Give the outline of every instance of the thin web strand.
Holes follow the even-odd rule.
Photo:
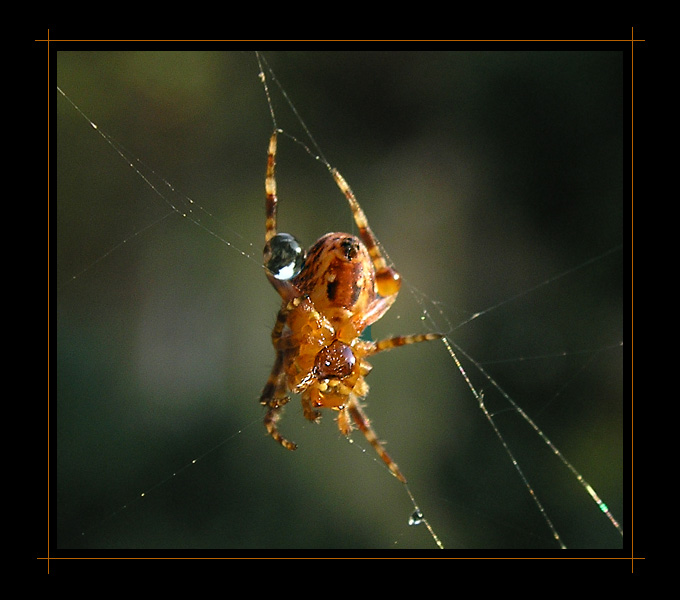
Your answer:
[[[486,370],[480,362],[475,360],[451,339],[451,332],[479,317],[486,314],[558,280],[601,260],[613,253],[621,250],[622,246],[617,245],[598,255],[562,272],[543,280],[542,282],[474,314],[454,327],[448,326],[449,333],[442,340],[448,352],[486,417],[543,518],[561,547],[566,548],[547,513],[504,438],[495,421],[493,416],[488,410],[483,400],[483,393],[479,392],[472,383],[458,357],[456,351],[466,358],[491,385],[497,390],[515,412],[530,426],[543,442],[571,473],[622,537],[623,529],[607,505],[600,497],[596,491],[535,422]],[[424,306],[425,294],[413,292],[413,296],[421,307],[423,317],[428,319],[436,330],[436,324],[430,312]],[[622,346],[623,342],[606,347],[609,348]],[[440,314],[448,321],[440,310]]]
[[[175,214],[187,219],[223,244],[233,249],[241,255],[257,264],[259,268],[264,268],[254,252],[245,251],[216,230],[219,229],[228,231],[230,236],[239,237],[244,243],[252,248],[253,244],[247,242],[243,236],[231,228],[187,195],[177,191],[173,185],[134,155],[97,125],[58,85],[57,90],[85,120],[136,174],[171,210],[167,213],[124,239],[61,285],[60,289],[83,275],[99,263],[107,258],[132,239],[163,222],[169,217]],[[206,225],[201,219],[201,214],[217,225]],[[174,197],[178,202],[172,202]]]
[[[468,318],[459,323],[454,329],[460,328],[466,325],[472,321],[534,292],[576,272],[587,266],[603,259],[609,255],[622,250],[622,245],[617,245],[608,249],[600,254],[585,261],[573,267],[546,279],[535,285],[516,294],[502,300],[501,301],[473,314]]]
[[[494,432],[498,438],[504,450],[510,459],[513,466],[527,490],[531,498],[561,549],[566,549],[566,547],[553,523],[540,500],[536,494],[526,475],[524,473],[491,414],[487,409],[484,400],[484,396],[482,392],[478,392],[467,374],[456,353],[452,347],[452,343],[446,336],[442,340],[448,352],[466,383],[477,401],[480,408],[490,424]]]
[[[85,528],[80,532],[80,536],[84,538],[90,535],[98,529],[125,511],[130,509],[150,496],[159,489],[165,486],[171,481],[190,468],[212,455],[235,438],[243,434],[246,429],[260,424],[260,419],[252,421],[244,427],[239,429],[231,435],[221,441],[199,455],[187,462],[167,476],[146,488],[135,496],[129,501],[125,503],[102,519],[98,520],[95,525]]]
[[[452,347],[453,345],[458,352],[473,364],[486,379],[503,397],[522,418],[535,432],[550,449],[554,454],[572,474],[596,504],[600,510],[609,520],[622,537],[623,529],[607,506],[601,499],[595,490],[554,444],[538,425],[532,419],[510,396],[485,369],[458,345],[447,339],[446,344],[449,352],[457,365],[461,365]],[[492,416],[483,408],[484,413],[496,429]],[[466,376],[466,381],[471,385]]]

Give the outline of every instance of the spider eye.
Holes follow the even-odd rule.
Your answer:
[[[303,248],[294,236],[286,233],[279,233],[270,239],[267,243],[264,249],[264,266],[276,279],[283,280],[290,280],[299,274],[305,261],[305,254]]]

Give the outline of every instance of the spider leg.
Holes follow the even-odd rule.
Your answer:
[[[265,242],[267,242],[277,234],[277,209],[278,201],[276,193],[277,189],[275,175],[275,160],[277,144],[277,131],[274,131],[271,136],[268,149],[268,156],[265,182],[266,200]]]
[[[351,432],[351,425],[348,415],[349,414],[358,427],[394,475],[405,484],[406,479],[397,466],[385,450],[372,427],[368,418],[362,409],[355,395],[351,394],[347,407],[338,415],[338,427],[345,436]],[[364,348],[364,356],[369,356],[401,346],[426,341],[441,339],[444,335],[436,333],[427,333],[402,336],[398,336],[381,340],[373,343],[366,342]],[[365,375],[370,371],[370,365],[364,361]]]
[[[278,206],[277,189],[275,174],[275,161],[277,146],[277,137],[278,129],[271,134],[268,150],[267,166],[265,180],[266,203],[265,204],[265,245],[264,254],[266,255],[269,243],[277,234],[277,210]],[[290,281],[277,279],[265,267],[265,272],[268,279],[272,285],[283,299],[287,301],[299,294]]]
[[[289,450],[295,450],[297,445],[283,437],[278,430],[276,423],[280,418],[282,414],[282,408],[290,399],[283,395],[285,383],[285,373],[283,369],[283,352],[278,351],[274,366],[260,397],[260,403],[268,407],[267,411],[264,418],[264,424],[268,434],[285,448]]]
[[[386,297],[378,296],[368,307],[365,311],[354,316],[352,319],[356,327],[357,331],[364,331],[362,330],[379,320],[389,309],[396,299],[397,294],[395,293]]]
[[[406,479],[399,469],[396,463],[391,459],[378,439],[374,430],[371,425],[369,420],[363,411],[353,394],[346,409],[350,414],[356,425],[386,464],[392,474],[399,479],[402,483],[406,483]],[[343,425],[348,419],[343,418]]]
[[[366,352],[367,356],[390,350],[397,347],[425,341],[437,340],[443,338],[444,334],[434,333],[427,333],[423,334],[417,334],[402,336],[397,336],[373,342]]]
[[[336,169],[332,168],[331,173],[340,189],[347,199],[353,214],[355,222],[359,230],[359,234],[371,257],[374,266],[379,294],[386,298],[392,296],[396,297],[401,284],[400,276],[396,270],[388,266],[380,250],[378,242],[368,223],[367,219],[354,194],[344,178]]]
[[[301,401],[303,412],[303,416],[308,420],[317,423],[321,420],[321,413],[313,408],[313,405],[310,390],[305,390],[301,396]]]
[[[270,436],[288,450],[295,450],[297,445],[283,437],[279,432],[276,424],[282,414],[282,408],[290,400],[285,394],[286,374],[284,370],[284,352],[282,348],[282,334],[289,309],[287,305],[279,311],[276,322],[271,335],[273,344],[276,350],[276,357],[274,365],[260,397],[260,403],[268,407],[264,420],[265,427]]]

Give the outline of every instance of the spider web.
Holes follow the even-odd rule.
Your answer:
[[[263,436],[258,396],[274,359],[268,336],[279,302],[261,272],[264,161],[271,123],[252,53],[58,53],[58,84],[114,141],[104,144],[68,101],[58,97],[58,489],[58,543],[67,548],[432,548],[432,539],[424,528],[407,526],[413,503],[357,434],[348,446],[327,414],[320,427],[306,423],[291,402],[280,428],[301,446],[296,453],[281,452]],[[509,446],[567,546],[615,549],[622,539],[575,480],[465,355],[473,358],[533,418],[622,520],[622,395],[621,116],[610,112],[622,92],[622,55],[511,53],[269,53],[265,55],[331,160],[349,180],[377,235],[407,283],[396,304],[373,329],[374,337],[445,329]],[[424,344],[375,357],[366,411],[406,476],[420,507],[447,548],[555,548],[555,540],[444,346]],[[277,160],[281,227],[308,245],[329,230],[352,230],[351,214],[328,174],[295,142],[282,143]],[[278,98],[278,125],[302,139],[301,125]],[[116,158],[123,139],[135,168]],[[154,171],[135,160],[148,157]]]

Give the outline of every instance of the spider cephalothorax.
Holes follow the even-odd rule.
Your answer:
[[[274,173],[277,136],[275,131],[270,138],[266,180],[266,226],[264,260],[267,277],[283,299],[272,334],[272,342],[276,351],[275,363],[260,400],[268,409],[264,420],[268,433],[286,448],[293,450],[297,446],[280,434],[276,425],[283,407],[289,400],[287,392],[300,393],[304,416],[311,421],[319,420],[322,407],[338,411],[338,427],[343,434],[348,435],[354,422],[388,466],[392,473],[405,483],[405,478],[378,440],[358,400],[369,392],[365,377],[372,369],[365,357],[402,345],[440,338],[439,333],[395,337],[375,342],[365,340],[360,337],[364,329],[382,317],[396,299],[400,285],[399,274],[386,264],[364,214],[347,183],[336,170],[331,171],[339,187],[349,202],[359,233],[359,237],[344,233],[329,233],[320,238],[305,254],[294,236],[276,231],[277,199]]]

